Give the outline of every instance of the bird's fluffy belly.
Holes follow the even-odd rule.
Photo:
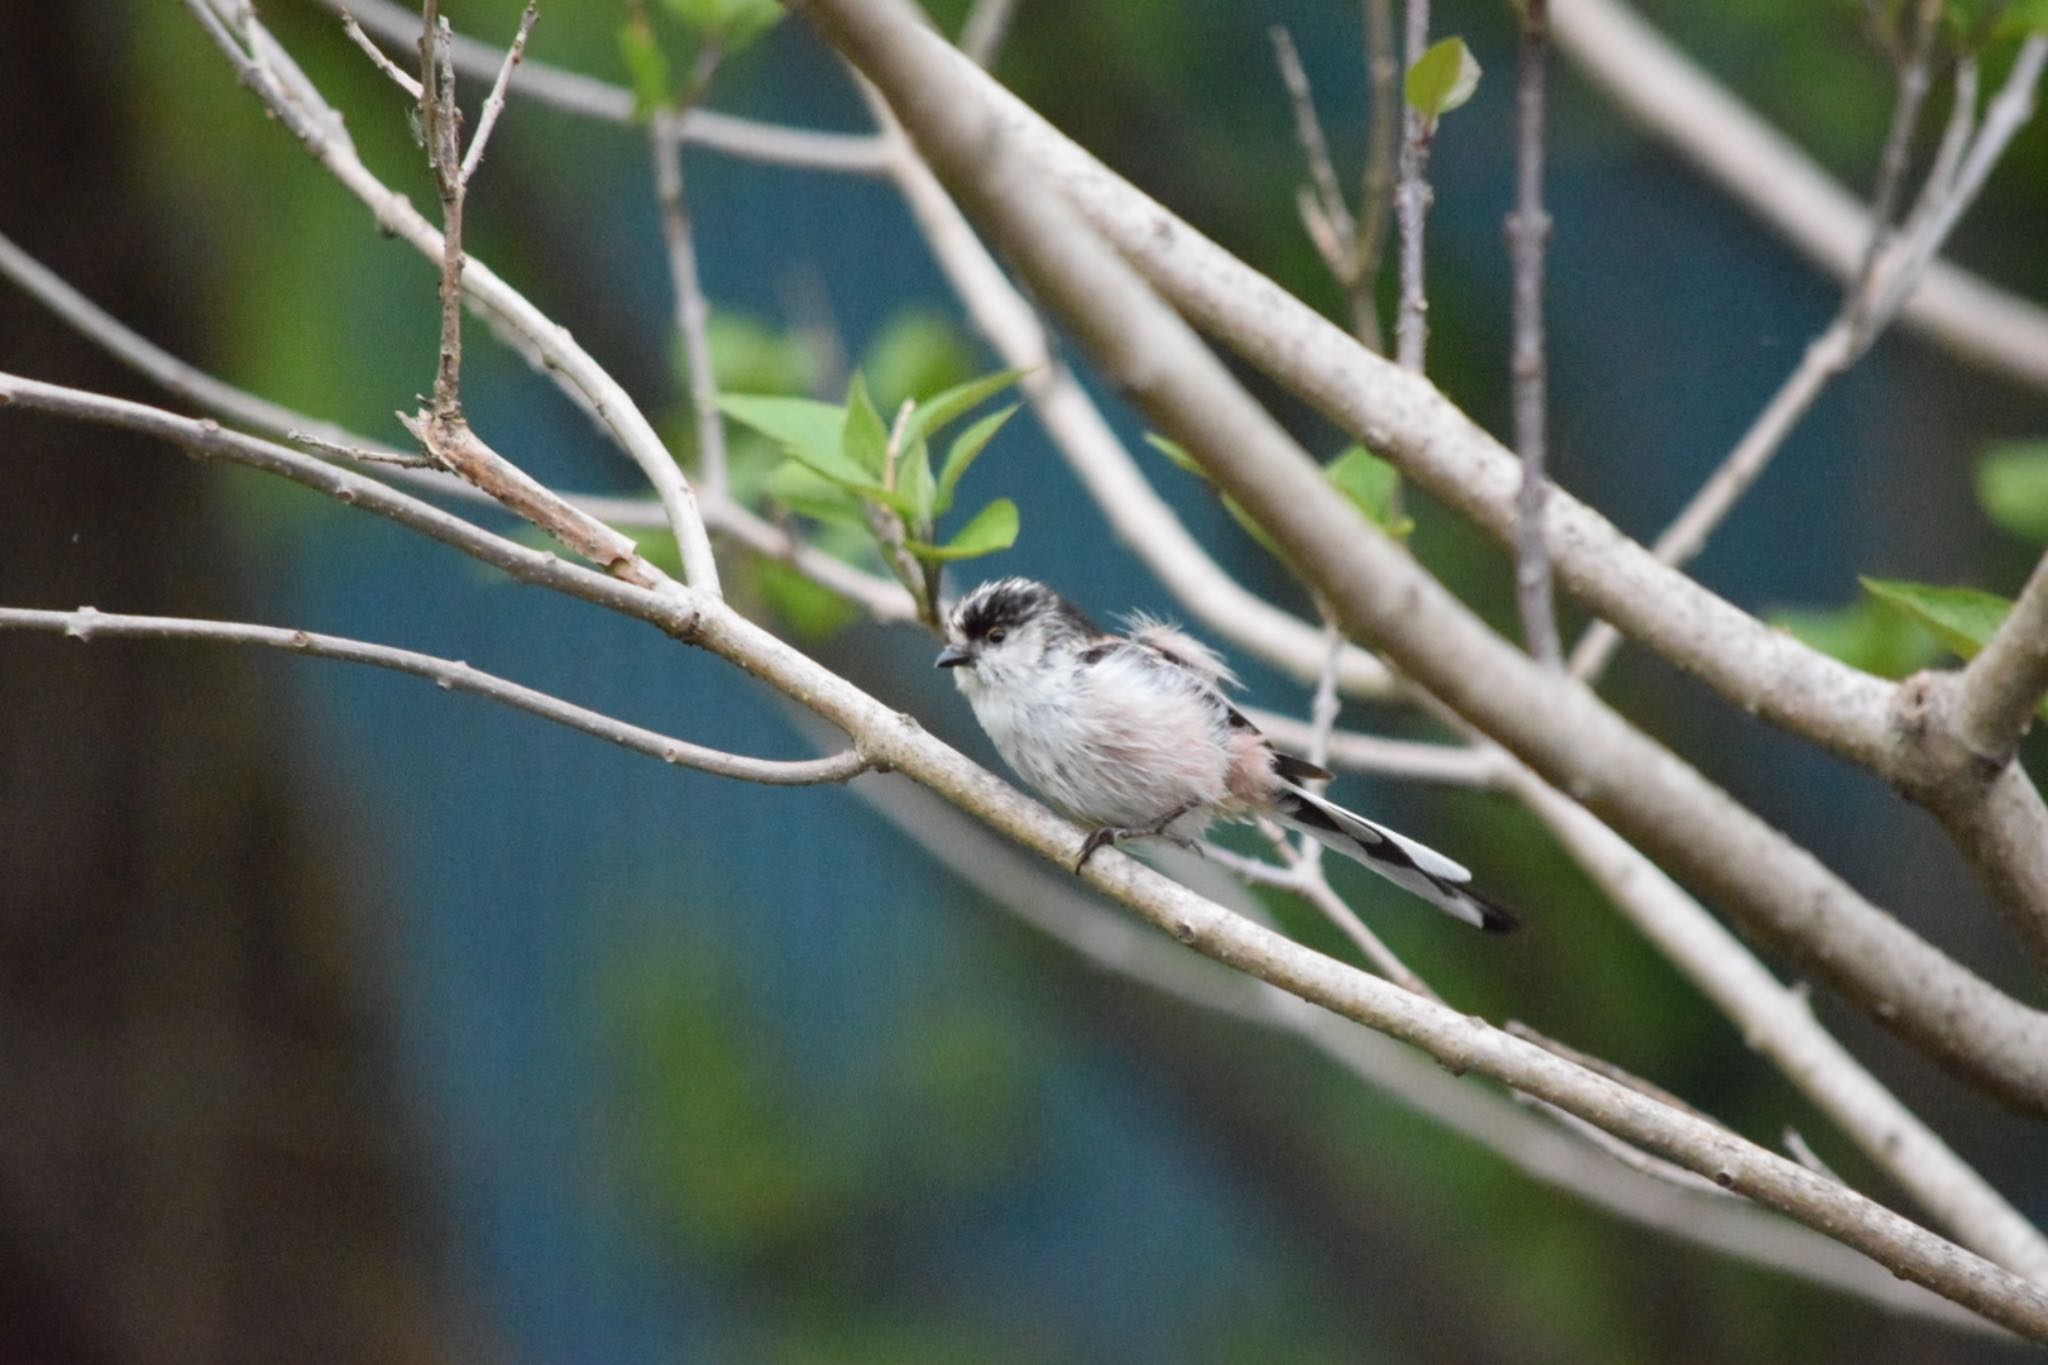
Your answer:
[[[1174,833],[1192,836],[1208,823],[1206,808],[1227,797],[1225,749],[1212,740],[1209,718],[1190,714],[1187,726],[1082,724],[1070,707],[1056,702],[1020,705],[993,696],[977,707],[983,724],[1005,761],[1048,800],[1080,821],[1100,825],[1145,829],[1185,808],[1190,815],[1174,822]],[[1173,733],[1201,736],[1201,742],[1174,748],[1148,737]],[[1179,698],[1154,698],[1155,705],[1185,705]]]

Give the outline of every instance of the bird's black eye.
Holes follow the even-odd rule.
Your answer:
[[[1008,629],[1004,627],[997,627],[988,631],[985,638],[989,644],[1001,644],[1008,634]]]

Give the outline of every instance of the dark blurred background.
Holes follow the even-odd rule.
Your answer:
[[[1192,1011],[1082,961],[995,912],[845,790],[770,790],[662,767],[514,714],[378,672],[205,648],[0,634],[0,1361],[517,1360],[2003,1360],[2019,1354],[1666,1241],[1539,1187],[1298,1046]],[[179,6],[151,0],[0,6],[0,229],[156,342],[258,393],[387,439],[433,373],[434,276],[268,122]],[[97,430],[19,414],[0,421],[0,603],[250,619],[353,635],[455,657],[695,740],[754,753],[806,752],[784,712],[732,669],[591,609],[505,584],[458,557],[295,489]],[[1633,534],[1653,535],[1734,440],[1833,309],[1837,288],[1561,68],[1556,83],[1552,329],[1556,474]],[[1301,169],[1266,30],[1292,28],[1345,167],[1364,147],[1357,7],[1272,0],[1026,0],[997,71],[1062,127],[1229,247],[1326,308],[1339,305],[1293,215]],[[1792,1123],[1862,1189],[1892,1193],[1594,894],[1527,819],[1499,801],[1349,779],[1344,794],[1458,852],[1537,911],[1533,933],[1483,942],[1342,871],[1337,884],[1454,1003],[1531,1023],[1645,1074],[1767,1144]],[[1696,570],[1748,608],[1848,603],[1859,572],[2015,590],[2034,551],[1991,530],[1970,496],[1970,461],[1991,441],[2042,432],[2043,399],[1897,337],[1831,391]],[[727,355],[794,384],[832,365],[788,338],[825,328],[887,388],[990,369],[888,188],[689,153],[705,277]],[[472,198],[472,247],[580,338],[689,449],[664,262],[641,139],[514,100]],[[1665,666],[1625,651],[1609,695],[1945,950],[2028,999],[2041,1000],[1999,922],[1931,823],[1869,779],[1753,723]],[[1489,75],[1439,138],[1432,243],[1433,374],[1481,422],[1504,431],[1512,38],[1507,4],[1441,0],[1436,27],[1466,36]],[[1849,184],[1867,185],[1890,107],[1890,72],[1857,34],[1855,4],[1655,4],[1643,11]],[[1028,419],[977,466],[976,489],[1021,503],[1022,540],[982,569],[1048,577],[1100,611],[1174,608],[1106,529]],[[541,477],[581,490],[634,491],[633,474],[547,384],[484,340],[471,346],[466,405],[486,436]],[[735,584],[827,661],[983,759],[993,758],[915,632],[845,624],[734,560]],[[1821,1013],[2024,1210],[2048,1218],[2044,1138],[1822,999]],[[387,181],[431,202],[403,104],[310,2],[263,6]],[[1950,253],[2030,297],[2048,296],[2048,140],[2028,129]],[[831,55],[790,23],[727,68],[712,104],[806,126],[859,128],[861,109]],[[0,368],[165,401],[12,289],[0,287]],[[1416,552],[1506,629],[1513,611],[1500,555],[1418,497]],[[619,4],[544,4],[533,55],[619,81]],[[1224,563],[1299,611],[1308,604],[1190,478],[1139,456]],[[459,27],[501,41],[516,3],[452,3]],[[1302,689],[1247,666],[1255,702],[1301,711]],[[1318,450],[1342,444],[1294,403],[1260,389]],[[1302,938],[1342,952],[1322,924],[1278,906]],[[1407,729],[1406,717],[1353,707],[1347,722]]]

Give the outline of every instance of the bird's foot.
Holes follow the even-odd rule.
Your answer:
[[[1112,846],[1123,839],[1144,834],[1149,831],[1121,827],[1105,826],[1093,830],[1084,841],[1081,851],[1074,865],[1074,870],[1077,874],[1083,870],[1090,859],[1098,850],[1106,846]]]
[[[1110,826],[1098,827],[1087,836],[1074,867],[1075,872],[1079,874],[1097,850],[1129,838],[1149,837],[1162,838],[1200,857],[1206,857],[1199,842],[1191,838],[1170,832],[1170,826],[1187,814],[1192,807],[1184,806],[1173,811],[1152,825],[1140,828]]]

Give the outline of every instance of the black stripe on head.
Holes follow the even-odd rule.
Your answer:
[[[963,599],[955,609],[953,620],[960,637],[969,642],[984,641],[992,630],[1013,628],[1029,620],[1043,617],[1074,634],[1089,638],[1102,633],[1079,609],[1044,584],[1020,577],[985,583]]]

